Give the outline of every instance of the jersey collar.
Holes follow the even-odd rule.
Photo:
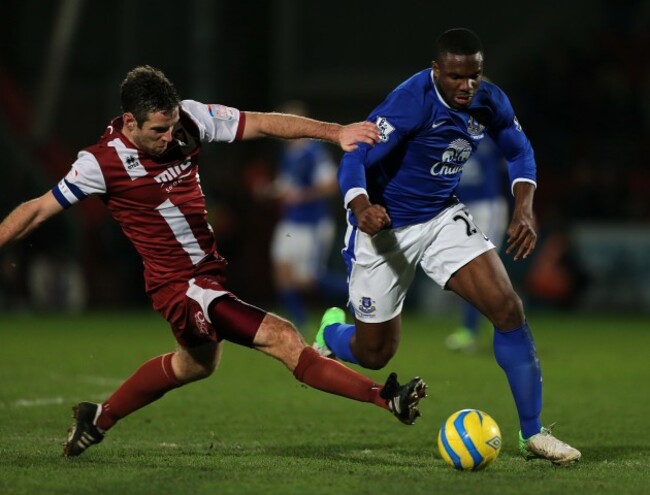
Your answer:
[[[433,69],[432,68],[430,72],[430,76],[433,86],[434,90],[439,101],[447,108],[451,110],[455,110],[447,104],[444,100],[439,92],[435,83],[435,81]]]

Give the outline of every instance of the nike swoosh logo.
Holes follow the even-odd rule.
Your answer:
[[[434,122],[431,127],[433,129],[434,129],[440,126],[446,122],[445,120],[438,122]]]

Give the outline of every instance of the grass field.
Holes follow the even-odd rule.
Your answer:
[[[75,460],[61,457],[61,445],[70,421],[70,407],[80,400],[102,400],[145,359],[171,349],[173,344],[165,323],[154,313],[72,316],[0,316],[0,494],[285,494],[431,494],[435,493],[554,494],[650,493],[650,436],[648,419],[650,408],[650,322],[648,317],[535,315],[531,318],[544,374],[544,423],[558,422],[555,433],[583,451],[583,461],[569,468],[558,468],[544,462],[526,462],[516,455],[517,420],[504,375],[493,359],[487,331],[477,356],[454,355],[443,348],[442,340],[453,323],[442,318],[407,316],[400,351],[387,370],[366,373],[382,383],[389,370],[396,370],[403,380],[419,373],[429,383],[429,397],[421,405],[423,416],[412,428],[402,425],[380,408],[327,395],[301,386],[281,365],[253,351],[227,344],[221,367],[211,379],[177,390],[118,424],[102,443]],[[493,415],[502,429],[504,445],[497,461],[484,472],[456,472],[443,463],[436,451],[436,431],[447,415],[464,407],[480,408]]]

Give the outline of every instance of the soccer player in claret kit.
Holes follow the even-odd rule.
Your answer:
[[[357,143],[374,144],[379,138],[375,125],[366,122],[343,126],[286,114],[245,112],[229,107],[188,100],[180,101],[173,85],[161,71],[144,65],[130,71],[121,85],[122,115],[111,121],[98,143],[81,151],[67,176],[43,196],[21,204],[0,223],[0,247],[13,240],[22,238],[48,218],[92,195],[100,197],[142,257],[146,289],[155,309],[168,321],[178,344],[177,351],[156,357],[143,364],[103,403],[82,402],[73,407],[74,421],[64,446],[64,456],[78,456],[89,447],[102,441],[107,431],[123,418],[158,399],[171,390],[211,375],[218,364],[224,339],[251,347],[279,360],[303,383],[320,390],[359,401],[372,403],[391,412],[404,424],[412,424],[419,415],[418,402],[425,395],[426,385],[418,376],[401,386],[392,372],[383,386],[333,360],[321,356],[307,345],[291,323],[239,299],[226,288],[226,261],[217,251],[212,230],[206,219],[205,199],[199,181],[198,160],[203,142],[224,142],[268,136],[283,138],[314,138],[337,143],[346,151],[356,149]]]
[[[461,28],[445,31],[436,41],[436,58],[431,68],[418,72],[393,90],[368,118],[380,128],[381,140],[374,148],[363,144],[343,156],[339,172],[339,183],[348,213],[348,227],[343,255],[348,268],[349,284],[349,305],[355,319],[355,325],[345,324],[345,312],[333,307],[324,314],[314,346],[320,353],[377,370],[386,365],[396,351],[400,338],[402,305],[418,264],[440,287],[453,291],[480,310],[494,325],[494,355],[507,377],[517,409],[520,424],[519,443],[521,452],[528,458],[542,458],[557,464],[567,464],[580,459],[580,452],[557,438],[541,425],[542,377],[533,337],[522,304],[492,243],[481,231],[454,193],[465,163],[485,136],[492,137],[508,162],[515,207],[508,229],[507,254],[514,252],[514,260],[527,257],[535,247],[536,239],[532,206],[536,182],[536,165],[531,145],[518,122],[508,98],[500,88],[482,79],[483,53],[480,41],[473,31]]]

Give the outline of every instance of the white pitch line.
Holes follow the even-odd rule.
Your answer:
[[[56,373],[50,373],[49,376],[51,379],[69,382],[74,381],[81,383],[95,385],[112,387],[116,387],[123,383],[124,379],[113,378],[98,376],[77,375],[72,377],[68,375],[64,375]]]
[[[29,399],[23,398],[10,402],[0,402],[0,409],[11,408],[47,407],[46,406],[69,404],[72,405],[81,401],[83,399],[75,398],[51,397],[49,398],[41,398]],[[101,401],[110,395],[110,391],[109,393],[99,394],[93,394],[84,400],[89,400]]]
[[[64,397],[55,397],[53,398],[41,398],[29,400],[30,399],[19,399],[10,404],[10,407],[16,407],[14,408],[25,407],[34,407],[54,405],[59,405],[64,403]]]

